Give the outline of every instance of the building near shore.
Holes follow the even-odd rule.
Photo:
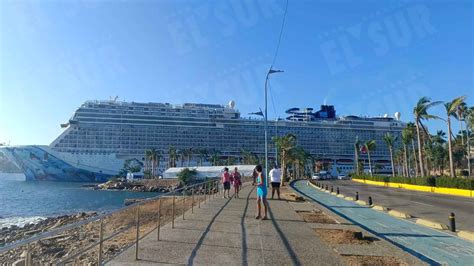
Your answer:
[[[239,172],[242,176],[248,177],[252,175],[253,170],[255,167],[255,165],[230,165],[232,166],[207,166],[189,167],[187,168],[192,169],[197,172],[196,179],[202,179],[217,178],[221,177],[225,167],[227,167],[230,173],[233,172],[235,167],[237,167]],[[174,167],[168,169],[164,171],[162,177],[165,179],[170,179],[177,178],[177,176],[181,171],[188,167]]]
[[[102,181],[118,174],[124,167],[124,163],[131,163],[144,166],[146,150],[154,148],[161,154],[159,172],[166,170],[170,157],[168,151],[173,146],[178,152],[188,150],[188,155],[176,160],[176,166],[210,165],[213,160],[243,163],[246,156],[258,157],[262,161],[264,154],[264,120],[241,116],[233,101],[226,105],[191,103],[176,105],[165,103],[142,103],[111,101],[87,101],[78,108],[69,120],[60,126],[65,130],[48,146],[19,146],[2,148],[7,157],[22,169],[28,180],[81,181]],[[271,138],[291,133],[297,137],[297,142],[318,161],[323,163],[333,175],[351,172],[354,167],[354,143],[357,138],[362,142],[373,139],[376,141],[376,148],[371,154],[373,167],[379,172],[391,173],[388,147],[381,138],[388,132],[399,137],[405,124],[396,118],[385,115],[380,117],[348,116],[337,116],[334,106],[323,105],[317,112],[312,108],[291,108],[286,111],[286,119],[268,122],[269,141],[268,145],[270,160],[275,160],[275,146]],[[360,158],[368,169],[367,155],[361,154]]]

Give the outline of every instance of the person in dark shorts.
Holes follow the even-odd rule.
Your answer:
[[[227,168],[228,167],[224,168],[224,171],[222,175],[221,181],[223,185],[224,191],[224,196],[222,197],[226,198],[226,192],[227,190],[227,195],[230,199],[230,193],[231,177],[229,173],[229,169]]]
[[[278,198],[280,201],[280,190],[281,176],[281,172],[277,165],[275,164],[273,168],[270,172],[270,174],[269,172],[272,189],[272,198],[273,200],[274,196],[276,190]]]

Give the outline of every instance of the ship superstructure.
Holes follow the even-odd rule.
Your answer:
[[[60,126],[66,130],[48,146],[26,146],[6,148],[9,155],[24,171],[28,179],[37,180],[101,181],[118,174],[126,160],[144,161],[145,151],[154,147],[162,156],[159,170],[163,171],[167,166],[169,148],[173,147],[178,150],[191,149],[193,165],[197,164],[198,152],[204,150],[217,154],[224,160],[232,156],[235,163],[241,161],[243,151],[262,157],[264,153],[264,124],[262,119],[242,117],[232,101],[227,105],[188,103],[183,104],[122,102],[114,101],[87,101],[76,110],[70,120]],[[292,108],[287,110],[288,117],[284,120],[268,120],[269,136],[281,136],[288,133],[296,135],[298,144],[319,160],[330,163],[333,172],[346,173],[353,170],[354,144],[357,137],[361,141],[376,139],[377,149],[371,154],[374,163],[378,164],[382,171],[390,172],[389,152],[381,137],[388,132],[398,137],[405,124],[389,116],[381,117],[337,116],[333,106],[323,105],[320,110],[315,112],[312,108]],[[273,160],[275,147],[272,141],[269,141],[270,160]],[[203,165],[210,165],[211,158],[206,158]]]

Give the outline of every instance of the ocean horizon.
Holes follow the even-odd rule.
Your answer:
[[[157,197],[160,193],[144,192],[116,191],[92,190],[82,186],[88,183],[72,182],[28,181],[25,181],[25,176],[22,174],[14,174],[0,173],[0,210],[0,228],[9,227],[13,225],[22,226],[29,223],[34,223],[49,217],[72,214],[83,212],[93,212],[104,213],[113,211],[124,207],[124,199]]]

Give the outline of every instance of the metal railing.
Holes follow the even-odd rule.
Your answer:
[[[116,256],[125,249],[135,246],[135,259],[139,259],[139,241],[156,230],[158,240],[160,240],[160,229],[165,224],[171,222],[171,227],[175,228],[175,219],[180,216],[185,220],[185,214],[189,210],[193,213],[195,207],[199,208],[209,200],[221,192],[219,179],[213,179],[203,182],[183,187],[160,195],[156,197],[144,200],[112,212],[95,216],[85,220],[70,224],[12,243],[0,248],[0,256],[14,257],[16,261],[23,258],[25,265],[32,265],[50,263],[57,265],[72,265],[80,263],[91,263],[100,265]],[[64,239],[68,240],[70,245],[64,243]],[[181,206],[177,206],[180,202]]]

